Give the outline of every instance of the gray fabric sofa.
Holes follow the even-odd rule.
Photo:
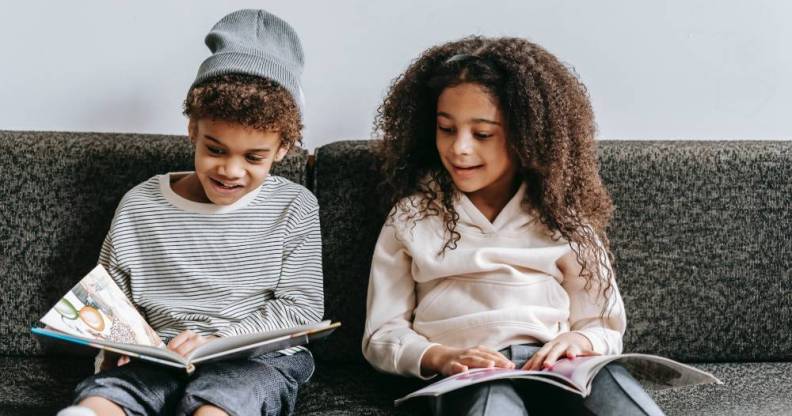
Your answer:
[[[792,414],[792,163],[792,142],[600,141],[602,173],[617,207],[610,235],[616,261],[617,276],[628,314],[626,351],[654,353],[689,362],[718,376],[725,383],[651,393],[668,415],[761,415]],[[92,358],[45,354],[30,334],[29,327],[96,263],[100,245],[119,199],[130,187],[157,173],[191,169],[191,150],[185,137],[153,135],[0,131],[0,159],[5,177],[0,182],[0,376],[0,414],[50,414],[70,401],[72,387],[92,371]],[[300,393],[297,415],[372,415],[415,414],[421,407],[393,408],[392,400],[420,386],[418,381],[378,374],[363,361],[360,350],[369,262],[385,214],[377,202],[377,163],[372,152],[373,141],[334,142],[316,149],[314,164],[305,152],[291,154],[274,172],[309,187],[319,199],[322,225],[327,316],[344,324],[330,340],[312,347],[318,362],[314,378]]]

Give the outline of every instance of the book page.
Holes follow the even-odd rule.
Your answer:
[[[225,357],[233,354],[241,356],[250,354],[237,354],[250,350],[255,350],[255,354],[268,352],[308,343],[311,340],[328,335],[334,329],[341,325],[327,320],[321,322],[308,324],[290,328],[259,333],[245,334],[217,339],[202,345],[191,352],[187,357],[190,362],[197,363],[209,360],[218,357]]]
[[[85,338],[123,344],[133,344],[165,348],[164,344],[154,329],[150,327],[103,267],[98,265],[69,291],[57,303],[40,321],[51,328],[69,334]]]

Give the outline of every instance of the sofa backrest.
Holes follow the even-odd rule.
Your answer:
[[[628,328],[625,338],[625,351],[653,353],[687,361],[767,361],[792,359],[792,211],[792,142],[606,141],[599,141],[601,173],[617,207],[609,234],[616,261],[617,279],[628,313]],[[317,355],[324,360],[362,360],[360,349],[370,262],[376,239],[385,217],[377,205],[378,161],[373,157],[371,141],[348,141],[328,144],[316,150],[313,189],[319,200],[323,236],[326,316],[343,322],[343,327],[328,342],[315,348]]]
[[[40,354],[40,348],[30,334],[30,327],[69,289],[96,264],[100,247],[118,203],[127,190],[156,174],[193,169],[192,150],[185,136],[93,133],[22,132],[0,131],[0,164],[3,168],[3,178],[0,182],[0,287],[2,294],[0,305],[0,354]],[[272,171],[300,184],[306,185],[306,153],[302,151],[291,154]]]

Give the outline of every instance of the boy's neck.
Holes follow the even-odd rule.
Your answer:
[[[185,175],[173,177],[170,178],[172,190],[178,195],[190,201],[200,203],[211,203],[203,189],[199,179],[195,173],[190,173]]]

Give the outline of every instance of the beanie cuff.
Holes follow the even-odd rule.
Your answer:
[[[191,89],[210,78],[230,74],[244,74],[269,79],[284,87],[291,95],[295,102],[302,117],[304,117],[304,98],[301,86],[291,70],[276,60],[237,51],[215,53],[208,57],[199,68],[197,77],[191,86]]]

